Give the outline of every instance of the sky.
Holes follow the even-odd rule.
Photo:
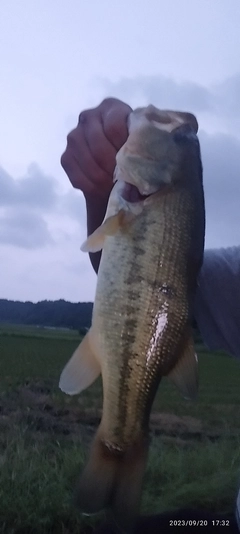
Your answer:
[[[88,256],[79,250],[86,235],[85,203],[81,192],[73,189],[60,164],[60,157],[66,146],[66,136],[76,125],[81,111],[98,105],[103,98],[115,96],[135,107],[153,104],[161,108],[179,109],[195,113],[198,119],[203,166],[207,224],[206,248],[225,247],[239,244],[240,171],[240,108],[239,104],[240,84],[240,0],[100,0],[37,0],[1,0],[0,7],[0,298],[27,301],[66,299],[73,302],[94,300],[96,277],[89,263]]]

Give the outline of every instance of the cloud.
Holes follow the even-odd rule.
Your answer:
[[[85,201],[82,193],[75,189],[71,188],[70,190],[59,198],[58,209],[59,214],[70,217],[81,224],[85,224],[86,214]]]
[[[0,243],[3,244],[13,245],[19,247],[27,249],[34,249],[55,243],[50,233],[46,222],[41,215],[38,214],[31,211],[26,212],[21,209],[17,211],[8,210],[7,213],[0,216]]]
[[[13,245],[27,249],[34,249],[52,244],[56,241],[61,241],[65,234],[68,239],[69,232],[75,232],[69,221],[75,222],[76,230],[79,234],[79,239],[81,242],[81,229],[85,228],[85,202],[83,196],[80,192],[74,191],[70,185],[67,192],[61,193],[56,179],[44,173],[36,163],[32,163],[28,168],[25,176],[15,179],[11,176],[0,166],[0,243],[4,244]]]
[[[20,206],[29,208],[38,209],[42,211],[46,211],[53,208],[56,204],[58,195],[57,188],[57,181],[56,179],[45,174],[43,172],[36,163],[32,163],[28,168],[25,176],[18,179],[14,179],[0,166],[0,206]]]
[[[54,241],[44,216],[44,214],[55,211],[58,201],[57,181],[52,177],[46,175],[39,167],[36,163],[32,163],[28,168],[25,176],[15,179],[8,174],[1,166],[0,169],[0,206],[1,210],[0,221],[0,243],[15,246],[26,249],[36,249],[54,243]]]
[[[239,97],[240,91],[240,73],[238,73],[226,79],[221,83],[214,86],[214,94],[213,94],[216,104],[215,106],[218,112],[226,114],[231,117],[240,117]]]
[[[150,103],[162,108],[181,109],[194,110],[200,112],[210,110],[212,105],[212,93],[206,88],[198,84],[191,82],[178,82],[172,78],[168,78],[163,76],[138,76],[133,78],[123,78],[116,82],[112,82],[106,79],[99,79],[98,82],[107,94],[120,98],[125,99],[134,106],[139,105],[139,101],[143,105]]]
[[[41,213],[57,213],[61,216],[64,215],[74,219],[82,223],[83,215],[85,211],[85,203],[84,198],[81,192],[73,189],[69,183],[69,190],[65,193],[61,193],[58,182],[55,178],[44,173],[36,163],[31,163],[28,168],[25,176],[15,179],[11,176],[0,166],[0,207],[20,209],[19,208],[37,211]]]
[[[231,131],[240,137],[240,108],[239,104],[240,84],[240,72],[220,82],[209,87],[197,83],[193,83],[188,81],[180,82],[172,78],[159,75],[151,76],[137,76],[133,78],[122,78],[116,82],[112,82],[106,79],[100,78],[97,81],[100,90],[104,96],[114,96],[128,102],[133,107],[144,105],[151,103],[161,108],[176,109],[191,111],[199,116],[203,128],[207,125],[211,128],[215,122],[219,131],[224,130],[224,124]]]
[[[200,139],[203,165],[204,186],[206,203],[207,227],[207,246],[216,247],[239,244],[239,211],[240,189],[240,179],[239,175],[240,167],[240,141],[236,138],[232,136],[220,133],[214,135],[210,135],[202,131],[199,135]]]

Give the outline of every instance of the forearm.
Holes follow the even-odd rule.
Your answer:
[[[194,315],[204,341],[211,350],[222,349],[235,356],[240,358],[240,251],[240,247],[232,247],[230,248],[215,250],[207,250],[205,253],[203,266],[199,278],[199,285],[196,296]]]
[[[86,198],[87,222],[87,234],[89,235],[93,233],[102,223],[105,216],[106,211],[108,202],[108,198],[103,198],[98,195]],[[89,255],[92,266],[97,274],[98,270],[101,258],[101,251],[96,253],[90,253]]]

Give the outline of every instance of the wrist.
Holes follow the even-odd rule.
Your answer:
[[[108,203],[109,195],[102,196],[97,193],[93,193],[89,195],[84,195],[86,203],[87,219],[87,234],[90,235],[101,225],[104,219]],[[96,253],[91,253],[89,254],[92,265],[97,274],[101,257],[101,251]]]
[[[102,196],[98,194],[85,195],[87,218],[87,231],[88,235],[92,234],[102,223],[104,219],[106,212],[109,197],[108,195]]]
[[[108,194],[104,196],[97,194],[90,194],[92,195],[87,194],[89,195],[84,195],[86,204],[87,214],[95,214],[93,219],[97,218],[101,218],[103,213],[105,215],[109,198]]]
[[[103,204],[107,205],[109,198],[113,186],[112,182],[111,185],[107,187],[102,188],[98,187],[90,192],[86,193],[87,194],[83,193],[87,205],[90,205]]]

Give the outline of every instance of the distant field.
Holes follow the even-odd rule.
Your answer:
[[[5,323],[0,323],[0,336],[12,336],[29,337],[27,336],[34,337],[55,337],[61,339],[65,337],[69,340],[70,339],[74,339],[79,338],[79,334],[77,330],[65,328],[46,327],[40,326],[39,327],[30,325],[9,324]]]
[[[100,380],[79,397],[69,398],[58,390],[58,381],[61,370],[81,339],[77,331],[55,330],[7,325],[0,325],[0,532],[10,534],[90,533],[94,520],[81,517],[71,504],[72,488],[83,463],[91,440],[99,421],[102,402],[102,393]],[[231,511],[234,506],[240,471],[240,363],[222,354],[209,354],[199,345],[200,389],[198,401],[194,403],[184,401],[174,386],[165,379],[161,382],[154,406],[151,422],[152,441],[144,486],[142,512],[153,513],[185,506],[198,506],[210,510]]]

